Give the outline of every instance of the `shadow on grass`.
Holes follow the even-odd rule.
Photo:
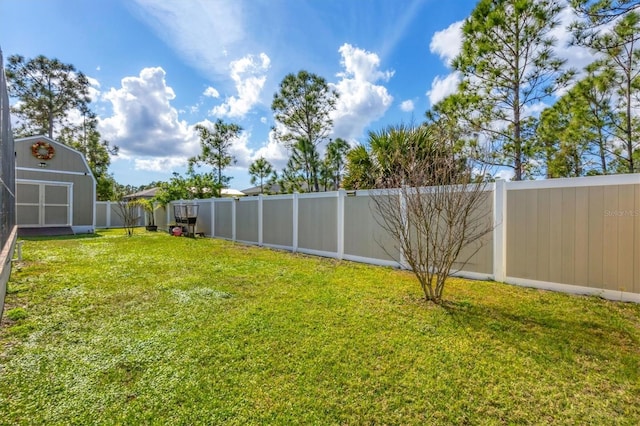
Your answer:
[[[570,309],[566,310],[554,303],[537,302],[532,300],[523,310],[523,303],[512,306],[490,305],[477,301],[448,301],[441,304],[444,310],[460,328],[479,334],[486,334],[510,347],[551,361],[561,359],[570,359],[577,355],[595,356],[601,359],[611,358],[622,341],[627,342],[632,350],[640,345],[640,337],[619,321],[595,321],[590,309],[598,310],[586,300],[585,309],[579,312]]]
[[[31,236],[19,237],[18,240],[31,241],[50,241],[73,240],[77,240],[98,238],[102,238],[103,235],[96,233],[88,234],[63,235],[59,236]]]

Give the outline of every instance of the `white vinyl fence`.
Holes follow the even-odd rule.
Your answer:
[[[120,212],[120,208],[117,202],[102,201],[98,201],[95,206],[96,224],[96,228],[120,228],[124,226],[124,221],[121,213]],[[145,213],[141,206],[135,206],[137,220],[136,226],[145,226]]]
[[[593,294],[612,299],[640,302],[640,174],[515,182],[498,181],[487,188],[489,201],[486,214],[494,226],[493,232],[457,275],[477,279],[488,279],[520,285],[574,293]],[[196,232],[216,238],[316,255],[386,266],[401,266],[403,262],[395,243],[376,221],[369,191],[341,191],[336,192],[178,201],[173,204],[199,204]],[[170,205],[164,212],[157,210],[158,229],[168,229],[174,223],[173,209]]]

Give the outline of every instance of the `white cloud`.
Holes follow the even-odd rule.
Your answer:
[[[254,152],[251,161],[254,161],[262,156],[273,165],[276,170],[281,170],[285,167],[289,157],[286,147],[275,138],[275,133],[272,129],[269,133],[269,137],[267,143]]]
[[[448,67],[452,60],[460,53],[462,45],[462,31],[463,21],[459,21],[453,23],[445,29],[437,32],[432,37],[429,48],[432,53],[439,55],[439,56]]]
[[[220,94],[219,93],[215,88],[211,87],[207,87],[207,88],[203,93],[204,96],[215,98],[219,98]]]
[[[351,78],[358,81],[373,82],[380,80],[387,81],[394,75],[394,71],[385,71],[383,72],[379,70],[380,60],[377,54],[357,48],[349,44],[345,43],[339,48],[339,52],[342,56],[341,65],[345,68],[345,72],[341,72],[337,74],[338,77],[347,78]]]
[[[101,120],[99,129],[102,135],[114,145],[119,146],[123,155],[137,155],[154,157],[159,156],[169,156],[184,157],[193,155],[197,149],[197,138],[191,127],[184,121],[179,120],[177,111],[169,102],[175,98],[172,88],[166,85],[165,72],[161,67],[143,69],[137,77],[123,77],[120,89],[111,88],[102,98],[111,103],[113,110],[113,115]]]
[[[246,170],[249,166],[251,157],[254,151],[247,146],[251,137],[251,133],[246,131],[245,131],[240,134],[240,136],[232,141],[231,146],[229,150],[229,154],[234,156],[237,162],[231,167],[238,167]]]
[[[87,76],[87,77],[89,84],[88,91],[89,97],[91,100],[93,102],[99,99],[101,93],[100,90],[101,86],[99,81],[96,79],[92,77]]]
[[[235,0],[222,0],[175,2],[163,0],[135,0],[139,9],[138,16],[150,25],[159,36],[189,63],[211,77],[225,73],[228,62],[227,51],[236,52],[238,47],[243,45],[246,40],[245,9],[246,5],[242,2]]]
[[[567,67],[573,68],[579,71],[591,63],[595,60],[594,55],[590,50],[584,47],[570,44],[573,39],[573,35],[568,28],[574,22],[579,19],[572,7],[566,7],[561,10],[558,16],[559,25],[550,32],[551,37],[556,38],[555,51],[558,56],[567,60]]]
[[[570,24],[580,19],[573,8],[566,7],[561,10],[558,17],[559,25],[550,32],[551,36],[556,39],[555,50],[558,57],[566,60],[565,69],[572,69],[577,72],[572,84],[562,88],[555,93],[557,97],[564,95],[572,86],[577,81],[584,75],[584,68],[596,60],[599,55],[593,53],[590,49],[576,45],[570,45],[574,35],[568,29]],[[606,30],[606,26],[600,29]]]
[[[187,162],[187,157],[157,157],[153,158],[134,158],[134,170],[158,172],[165,172],[186,166]]]
[[[230,63],[230,75],[235,84],[237,92],[237,96],[228,97],[223,104],[214,107],[211,112],[214,116],[223,117],[244,117],[259,100],[266,80],[266,73],[270,66],[270,59],[265,53],[261,53],[258,58],[252,55],[248,55],[240,59]]]
[[[509,181],[513,179],[515,175],[515,173],[513,169],[501,169],[495,173],[494,176],[497,179],[501,179]]]
[[[401,110],[405,112],[410,112],[414,110],[415,106],[414,107],[414,102],[411,100],[405,100],[407,101],[403,101],[400,105]]]
[[[455,93],[461,80],[460,74],[458,72],[454,72],[444,77],[436,76],[432,82],[430,90],[425,94],[429,99],[431,107],[451,94]]]
[[[429,47],[431,52],[438,55],[445,65],[449,67],[453,59],[460,53],[463,39],[462,34],[462,27],[465,21],[458,21],[453,23],[443,30],[435,32],[431,40]],[[431,88],[425,93],[429,100],[431,106],[432,106],[456,91],[460,82],[461,77],[459,73],[455,71],[443,77],[439,75],[435,77],[431,84]]]
[[[526,104],[522,112],[522,116],[524,117],[537,116],[544,110],[550,106],[550,105],[544,102],[536,102],[538,103],[527,105]]]
[[[334,125],[333,136],[348,139],[352,139],[360,137],[368,125],[382,117],[392,103],[393,99],[384,86],[375,84],[380,80],[387,81],[394,75],[393,71],[379,71],[380,59],[376,54],[354,47],[349,44],[343,44],[339,50],[342,56],[341,63],[345,70],[336,75],[341,78],[337,83],[332,85],[340,95],[333,115]]]

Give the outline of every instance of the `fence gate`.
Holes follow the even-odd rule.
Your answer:
[[[27,182],[17,182],[17,199],[16,203],[17,211],[17,224],[22,227],[42,227],[71,226],[71,184],[59,183]]]

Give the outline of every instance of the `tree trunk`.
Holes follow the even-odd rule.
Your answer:
[[[599,152],[602,170],[603,174],[608,174],[607,170],[607,166],[605,148],[605,140],[602,134],[602,129],[600,128],[598,129],[599,139]]]
[[[632,126],[632,122],[631,115],[632,111],[631,106],[631,89],[632,91],[631,82],[632,84],[631,76],[627,76],[626,99],[626,122],[625,124],[626,128],[625,130],[627,139],[626,144],[627,151],[628,157],[629,169],[628,173],[635,173],[633,151]]]

